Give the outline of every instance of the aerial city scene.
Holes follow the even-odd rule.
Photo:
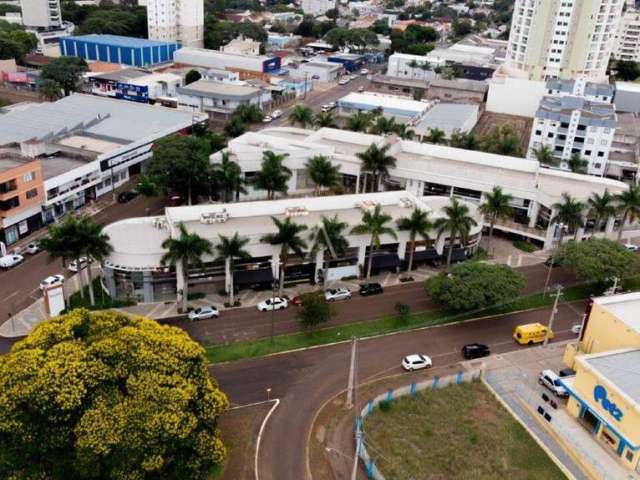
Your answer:
[[[0,480],[640,480],[640,0],[0,0]]]

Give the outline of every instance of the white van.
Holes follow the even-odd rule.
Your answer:
[[[544,386],[557,396],[560,397],[568,397],[568,393],[560,381],[560,377],[556,373],[551,370],[542,370],[538,380],[539,384]]]

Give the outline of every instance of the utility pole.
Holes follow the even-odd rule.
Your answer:
[[[351,409],[355,403],[355,394],[356,372],[357,340],[357,336],[352,338],[350,367],[348,380],[347,397],[346,403],[345,405],[347,409]]]
[[[546,333],[543,345],[545,346],[548,344],[550,332],[552,331],[553,323],[555,319],[555,316],[557,312],[557,308],[562,289],[562,285],[556,285],[556,294],[552,310],[550,316]]]
[[[360,454],[361,436],[360,422],[361,421],[357,420],[356,425],[356,432],[355,436],[356,440],[355,451],[352,470],[351,475],[351,480],[357,480],[358,466],[359,452]],[[359,419],[359,415],[355,418]]]

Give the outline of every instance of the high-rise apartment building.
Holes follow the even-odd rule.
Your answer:
[[[531,80],[568,79],[584,76],[589,80],[598,82],[606,80],[606,68],[615,43],[615,36],[621,20],[624,0],[516,0],[515,2],[505,66],[516,74]]]
[[[628,5],[628,7],[622,18],[617,32],[615,45],[613,55],[617,60],[633,61],[640,62],[640,11]]]
[[[21,0],[22,22],[26,27],[46,29],[57,28],[62,25],[62,19],[59,0]]]
[[[167,41],[176,41],[187,47],[202,47],[204,32],[204,9],[203,0],[147,0],[148,39]]]

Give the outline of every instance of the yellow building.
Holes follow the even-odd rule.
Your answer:
[[[593,299],[588,309],[578,344],[567,346],[564,360],[577,374],[573,377],[565,377],[561,380],[570,395],[567,407],[569,412],[602,443],[612,449],[626,467],[640,472],[640,292]]]

